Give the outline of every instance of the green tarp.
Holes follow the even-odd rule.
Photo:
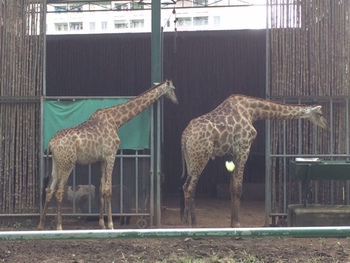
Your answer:
[[[104,108],[124,103],[130,99],[93,99],[69,101],[54,101],[46,100],[44,103],[44,148],[46,149],[49,141],[54,134],[59,130],[77,125],[87,120],[97,109]],[[128,149],[137,150],[148,149],[150,148],[151,110],[149,108],[124,125],[117,131],[121,141],[120,149]]]

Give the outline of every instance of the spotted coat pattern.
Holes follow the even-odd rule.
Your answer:
[[[283,104],[242,95],[231,95],[213,111],[192,120],[190,122],[183,132],[181,140],[183,171],[182,177],[185,177],[187,167],[187,176],[182,188],[184,196],[181,211],[182,220],[185,225],[196,225],[195,204],[194,199],[196,186],[201,174],[209,160],[219,156],[230,155],[236,166],[230,178],[231,212],[231,227],[240,227],[239,219],[240,201],[242,190],[243,174],[245,165],[248,158],[251,146],[257,134],[256,130],[253,125],[256,120],[263,119],[278,119],[282,120],[303,118],[308,120],[322,128],[327,129],[327,121],[322,115],[321,106],[315,106]]]
[[[108,228],[113,230],[111,199],[112,189],[112,173],[116,154],[120,144],[120,139],[116,131],[124,124],[139,114],[161,97],[164,96],[170,99],[173,103],[178,103],[175,93],[175,88],[172,82],[167,80],[155,86],[128,102],[115,106],[96,110],[87,121],[81,124],[70,128],[58,131],[51,139],[48,145],[48,151],[51,150],[52,154],[52,175],[46,191],[46,197],[39,223],[38,229],[44,229],[45,218],[48,204],[54,194],[57,201],[57,230],[62,230],[61,205],[64,193],[64,189],[70,174],[76,163],[85,165],[100,162],[102,174],[100,188],[100,215],[99,224],[100,228],[105,228],[104,215],[104,200],[106,200],[107,208]]]

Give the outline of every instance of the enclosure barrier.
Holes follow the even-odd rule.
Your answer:
[[[54,230],[46,231],[4,231],[0,232],[0,241],[13,241],[36,240],[62,240],[93,239],[137,238],[210,238],[229,237],[240,238],[273,237],[350,237],[350,227],[279,227],[277,228],[212,228],[158,229],[149,229],[107,230],[68,230],[58,231]]]

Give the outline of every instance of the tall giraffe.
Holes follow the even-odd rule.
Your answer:
[[[189,225],[189,216],[191,216],[191,226],[196,225],[195,204],[194,199],[196,186],[201,174],[210,158],[213,159],[218,156],[231,155],[236,166],[230,178],[231,212],[231,227],[240,227],[239,217],[240,205],[240,200],[242,192],[243,174],[245,165],[249,154],[251,145],[256,137],[257,133],[253,125],[254,121],[261,119],[280,119],[282,120],[303,118],[308,120],[322,128],[327,129],[327,121],[322,115],[321,106],[315,106],[283,104],[242,95],[232,95],[216,108],[210,112],[192,120],[183,132],[181,142],[183,171],[182,178],[186,173],[186,166],[188,175],[185,182],[182,187],[184,194],[182,201],[181,216],[184,224]]]
[[[62,230],[61,204],[63,199],[64,189],[70,174],[75,164],[77,163],[85,165],[100,162],[102,175],[100,189],[100,211],[99,224],[100,228],[105,228],[104,215],[104,202],[105,198],[107,202],[108,224],[108,228],[113,229],[111,200],[112,174],[116,154],[120,144],[120,140],[117,131],[120,127],[139,114],[157,100],[164,95],[177,105],[178,102],[175,93],[175,88],[172,82],[167,80],[157,85],[146,91],[137,97],[123,104],[97,110],[91,115],[89,119],[79,125],[58,131],[51,139],[48,145],[47,154],[51,149],[52,155],[52,176],[46,190],[46,197],[38,228],[40,230],[44,229],[45,218],[48,205],[54,193],[57,200],[57,230]]]

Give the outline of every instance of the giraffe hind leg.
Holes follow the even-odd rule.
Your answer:
[[[182,186],[179,187],[180,199],[180,218],[182,222],[183,224],[184,222],[184,213],[185,207],[184,192],[183,187],[185,183],[186,180],[185,177],[181,177],[180,185]]]
[[[190,176],[188,176],[184,185],[183,184],[184,199],[184,203],[183,220],[183,224],[188,225],[189,225],[189,217],[191,217],[191,225],[194,226],[197,224],[196,219],[195,207],[195,203],[194,199],[197,180]]]
[[[57,204],[57,216],[56,221],[57,219],[56,225],[56,229],[58,230],[62,230],[62,212],[61,210],[63,197],[64,193],[64,189],[66,182],[64,181],[65,182],[60,182],[60,183],[57,190],[55,195]]]
[[[45,221],[48,205],[51,200],[52,197],[56,190],[56,185],[57,181],[52,179],[51,177],[51,180],[47,180],[49,179],[48,177],[44,179],[44,183],[43,188],[44,188],[43,193],[43,199],[44,203],[42,212],[40,217],[40,221],[37,228],[39,229],[37,230],[42,230],[44,229]]]

